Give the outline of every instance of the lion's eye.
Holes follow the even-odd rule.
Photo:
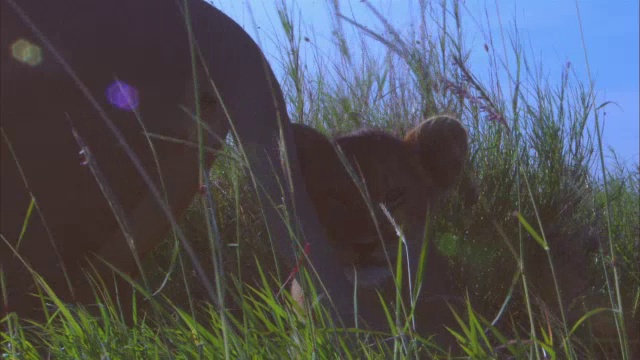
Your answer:
[[[402,203],[405,193],[405,188],[399,187],[398,187],[390,189],[386,194],[385,197],[385,204],[389,207],[390,211],[394,209]]]

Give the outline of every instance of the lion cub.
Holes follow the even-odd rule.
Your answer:
[[[425,226],[429,212],[433,210],[439,201],[456,183],[462,172],[468,150],[467,132],[459,121],[451,117],[440,116],[421,122],[402,139],[382,131],[364,130],[330,139],[313,128],[293,123],[293,133],[300,166],[306,187],[321,222],[331,243],[335,248],[347,276],[353,281],[357,274],[358,286],[378,287],[391,278],[398,249],[398,231],[403,234],[409,249],[410,260],[417,263],[422,241],[425,237]]]

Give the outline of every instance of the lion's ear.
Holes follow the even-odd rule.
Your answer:
[[[316,166],[323,162],[321,159],[334,152],[332,143],[327,137],[318,131],[308,126],[294,123],[291,125],[298,161],[303,171],[312,166]]]
[[[438,116],[424,121],[418,125],[407,134],[404,141],[418,151],[421,163],[429,175],[439,187],[448,188],[454,185],[462,172],[464,164],[466,160],[468,148],[468,139],[466,130],[460,121],[452,117],[446,116]]]

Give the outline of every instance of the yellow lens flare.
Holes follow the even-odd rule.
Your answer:
[[[24,39],[19,39],[13,43],[11,47],[11,51],[13,58],[23,63],[31,66],[35,66],[39,65],[42,61],[42,51],[40,47]]]

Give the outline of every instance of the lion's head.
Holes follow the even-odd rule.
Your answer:
[[[381,131],[369,130],[360,131],[330,139],[310,127],[299,125],[293,127],[295,143],[305,185],[328,237],[335,248],[347,276],[353,279],[353,270],[357,270],[358,286],[377,286],[391,277],[390,265],[396,259],[399,240],[397,229],[401,231],[408,243],[419,244],[425,237],[425,226],[429,213],[443,195],[456,183],[462,172],[468,150],[466,130],[459,121],[450,117],[441,116],[421,122],[402,139]]]

